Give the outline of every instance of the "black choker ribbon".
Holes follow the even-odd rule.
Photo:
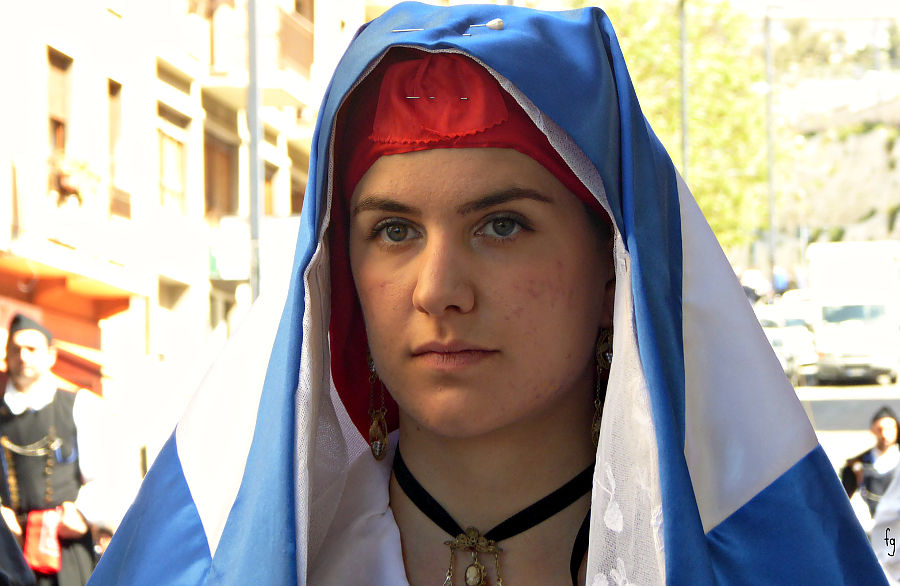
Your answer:
[[[498,586],[503,586],[500,571],[498,542],[511,538],[540,524],[563,510],[591,491],[594,465],[592,464],[564,485],[543,498],[508,518],[483,534],[471,527],[464,530],[413,476],[403,460],[398,446],[393,463],[393,472],[399,486],[415,506],[433,522],[453,538],[445,543],[451,547],[450,567],[444,581],[444,586],[451,586],[452,582],[454,554],[457,548],[472,553],[472,562],[466,570],[465,580],[466,586],[481,586],[485,584],[484,566],[478,562],[478,553],[493,554],[498,577]],[[590,512],[578,532],[570,566],[574,585],[579,567],[587,548],[586,530]]]

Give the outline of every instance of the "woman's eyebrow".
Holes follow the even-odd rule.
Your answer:
[[[486,209],[516,200],[527,199],[552,204],[553,200],[539,192],[532,189],[517,187],[513,187],[506,189],[500,190],[461,205],[457,209],[457,214],[464,215]],[[422,212],[417,208],[384,196],[374,195],[368,195],[361,198],[351,211],[351,218],[365,211],[379,211],[417,215]]]
[[[479,211],[516,200],[527,199],[552,204],[553,200],[539,192],[532,189],[517,187],[504,189],[466,203],[457,208],[457,213],[463,215]]]
[[[361,212],[368,211],[382,211],[409,214],[413,215],[421,213],[419,209],[386,197],[373,195],[361,197],[357,204],[351,211],[351,217],[354,217]]]

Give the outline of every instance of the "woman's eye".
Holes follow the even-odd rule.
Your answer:
[[[373,232],[383,240],[388,243],[401,243],[416,237],[419,233],[411,226],[403,222],[393,221],[388,221],[377,224]]]
[[[409,230],[407,226],[400,224],[397,224],[386,227],[383,232],[388,239],[395,242],[400,242],[406,239]]]
[[[498,217],[487,221],[481,231],[487,236],[495,238],[507,238],[513,235],[522,229],[522,224],[518,221],[510,217]]]

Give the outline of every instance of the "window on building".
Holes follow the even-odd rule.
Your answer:
[[[71,93],[72,59],[49,46],[47,48],[48,62],[48,149],[50,156],[50,166],[48,176],[48,192],[56,194],[58,206],[75,200],[80,205],[82,201],[80,193],[66,160],[66,150],[71,112]]]
[[[108,95],[109,99],[108,108],[108,126],[109,134],[108,147],[110,166],[110,178],[111,182],[115,183],[115,177],[117,157],[117,152],[121,137],[122,117],[121,94],[122,85],[111,79],[108,82]]]
[[[159,124],[158,129],[159,151],[159,179],[160,203],[164,208],[184,213],[186,209],[187,130],[191,119],[159,102],[158,106]]]
[[[311,22],[314,22],[314,0],[295,0],[294,4],[296,13],[306,18]]]
[[[67,130],[70,114],[71,90],[71,72],[73,59],[48,46],[48,62],[49,66],[48,81],[49,146],[51,154],[61,154],[65,152],[67,136]]]
[[[49,135],[49,142],[51,153],[57,154],[61,154],[65,152],[67,122],[51,116],[49,123],[50,134]]]
[[[110,197],[110,214],[127,218],[131,218],[131,209],[130,194],[119,188],[118,179],[118,170],[119,150],[121,145],[122,121],[121,84],[111,79],[108,82],[108,132],[109,179]]]
[[[208,219],[237,214],[237,167],[236,163],[237,153],[236,146],[220,139],[207,132],[204,136],[204,158],[206,213]]]

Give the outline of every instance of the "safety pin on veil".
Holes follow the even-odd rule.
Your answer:
[[[504,24],[503,20],[499,18],[495,18],[485,23],[468,25],[468,28],[481,27],[485,27],[492,30],[501,30],[504,28]],[[395,29],[390,32],[394,33],[415,32],[426,30],[422,28],[409,28],[407,29]],[[471,33],[462,33],[462,36],[471,36]]]

